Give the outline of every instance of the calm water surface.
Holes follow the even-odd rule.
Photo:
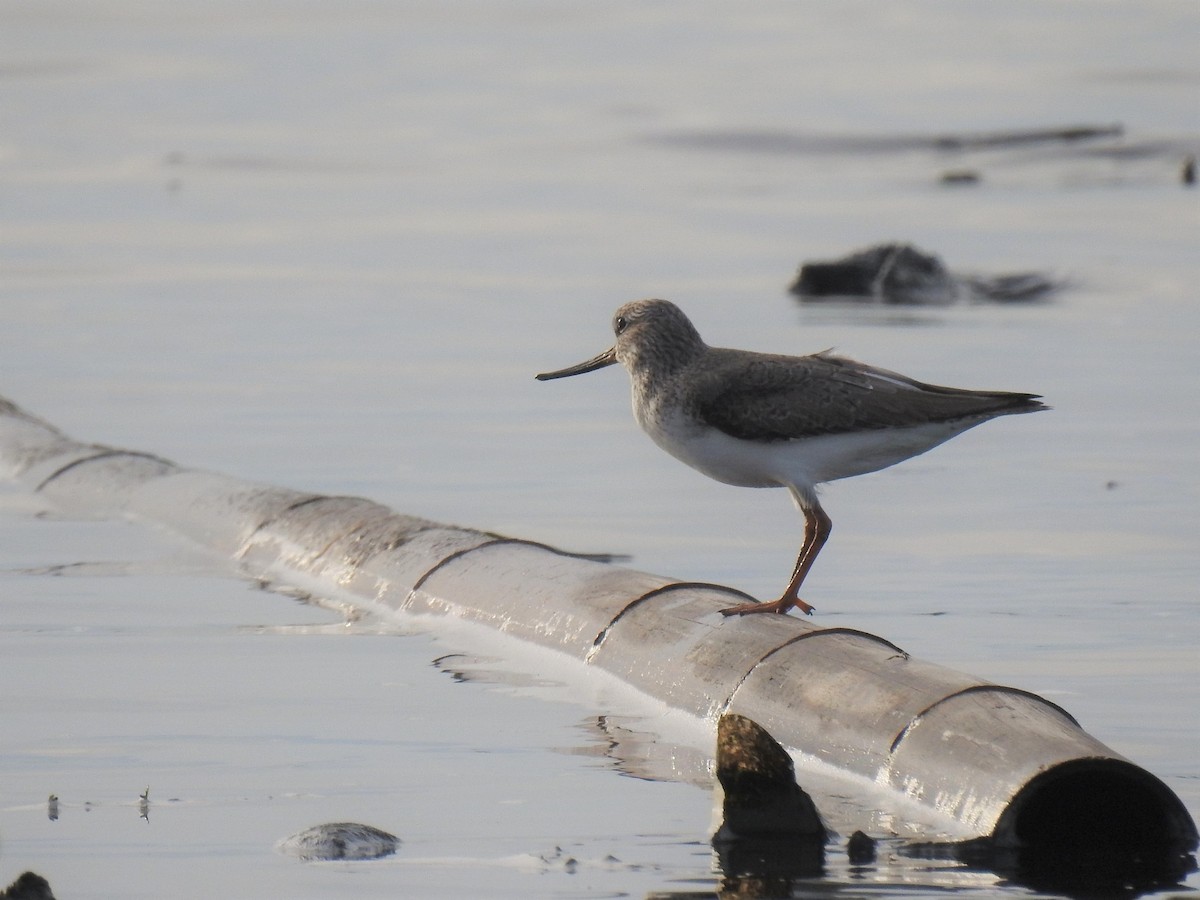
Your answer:
[[[607,348],[611,310],[633,296],[664,295],[682,304],[711,343],[798,354],[827,348],[942,384],[1043,392],[1055,412],[994,422],[902,467],[831,486],[824,497],[836,529],[806,587],[824,623],[876,631],[919,657],[1038,692],[1066,707],[1097,737],[1163,778],[1200,817],[1200,466],[1200,302],[1200,195],[1179,185],[1182,158],[1200,150],[1198,9],[1192,2],[863,6],[791,3],[585,6],[542,3],[61,3],[0,6],[0,392],[79,438],[152,451],[183,463],[301,489],[363,495],[410,513],[585,550],[630,553],[637,568],[774,595],[789,572],[801,525],[783,492],[738,490],[710,482],[663,455],[635,429],[622,372],[539,385],[531,377]],[[0,495],[0,882],[34,868],[64,897],[604,896],[715,890],[707,792],[693,784],[697,754],[685,726],[604,687],[564,694],[560,677],[514,647],[480,650],[468,636],[345,617],[235,579],[223,564],[137,524],[68,521],[8,487]],[[784,291],[798,264],[886,240],[912,241],[962,272],[1046,271],[1069,284],[1050,304],[934,309],[800,308]],[[894,897],[951,889],[983,897],[1026,893],[990,873],[884,854],[877,866],[855,871],[836,848],[810,891]],[[400,853],[377,863],[303,864],[272,851],[275,841],[317,822],[362,820],[400,835]],[[929,147],[934,136],[1114,122],[1126,130],[1116,141],[953,152]],[[688,764],[643,766],[635,735],[651,734]],[[976,187],[942,188],[940,174],[967,167],[983,174]]]

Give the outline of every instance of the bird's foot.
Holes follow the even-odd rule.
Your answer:
[[[725,616],[770,613],[783,615],[788,613],[792,608],[796,608],[807,615],[812,615],[815,607],[797,598],[784,597],[770,603],[747,603],[720,610],[721,614]]]

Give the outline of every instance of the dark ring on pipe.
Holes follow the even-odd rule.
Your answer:
[[[995,684],[986,683],[969,686],[940,698],[916,714],[913,718],[896,736],[890,745],[889,752],[894,754],[908,732],[925,716],[936,707],[950,700],[966,694],[982,692],[1002,693],[1020,696],[1037,701],[1059,713],[1076,727],[1081,727],[1078,721],[1072,715],[1059,705],[1035,693],[1026,690]]]
[[[172,467],[176,467],[175,463],[154,454],[144,452],[115,449],[103,449],[92,455],[77,459],[60,467],[41,481],[33,490],[38,493],[51,482],[66,472],[80,465],[102,459],[119,456],[126,456],[147,459]]]

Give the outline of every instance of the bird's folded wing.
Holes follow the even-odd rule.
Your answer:
[[[785,440],[854,431],[911,426],[975,416],[987,416],[1040,408],[1034,395],[953,389],[926,384],[899,374],[826,353],[797,358],[764,354],[726,354],[713,352],[705,372],[696,376],[695,400],[702,419],[732,437],[751,440]]]

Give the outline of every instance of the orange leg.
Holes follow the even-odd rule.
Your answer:
[[[800,609],[803,613],[811,615],[814,607],[799,598],[798,592],[817,556],[827,540],[832,528],[832,522],[817,502],[811,501],[801,507],[805,517],[805,536],[791,579],[780,599],[769,603],[748,603],[721,610],[722,614],[726,616],[765,613],[787,614],[793,607]]]

